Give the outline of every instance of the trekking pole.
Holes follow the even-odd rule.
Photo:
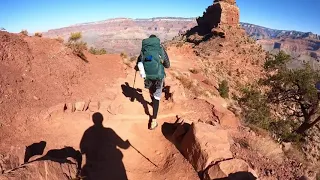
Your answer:
[[[135,74],[133,85],[133,89],[134,88],[136,80],[137,71],[136,69]]]
[[[142,156],[152,164],[156,167],[158,168],[159,167],[148,158],[145,156],[131,144],[129,145]]]

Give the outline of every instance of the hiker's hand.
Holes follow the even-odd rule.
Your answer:
[[[131,146],[131,142],[130,144],[129,140],[126,140],[125,142],[128,146],[129,148]]]

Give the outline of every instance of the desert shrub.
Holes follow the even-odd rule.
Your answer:
[[[198,74],[199,72],[199,70],[194,68],[190,68],[189,71],[194,74]]]
[[[82,37],[82,33],[80,32],[74,32],[76,33],[71,33],[70,38],[69,36],[69,41],[77,41],[81,39]]]
[[[181,47],[184,45],[184,42],[178,42],[176,45],[176,47],[180,48]]]
[[[229,86],[227,81],[225,80],[223,80],[219,85],[219,86],[218,90],[221,97],[225,98],[229,98]]]
[[[180,81],[183,87],[194,95],[197,96],[205,95],[206,97],[206,91],[205,91],[201,88],[198,86],[198,82],[195,80],[190,79],[188,76],[180,73],[176,73],[175,75],[174,73],[174,77]]]
[[[99,49],[91,47],[89,50],[90,53],[96,55],[100,55],[107,54],[106,50],[102,48],[103,49]]]
[[[128,56],[125,52],[122,52],[121,51],[120,56],[125,59],[129,57]]]
[[[76,33],[71,33],[71,34],[68,41],[66,45],[70,48],[72,49],[74,54],[79,57],[86,62],[88,62],[86,57],[84,53],[82,52],[85,50],[87,50],[87,43],[80,41],[80,40],[82,36],[80,32]]]
[[[42,37],[42,33],[36,32],[35,35],[37,37]]]
[[[134,56],[130,58],[130,62],[136,62],[138,58],[137,56]]]
[[[20,33],[26,36],[28,36],[28,31],[26,30],[22,30]]]
[[[243,138],[234,138],[234,142],[239,144],[240,146],[241,147],[247,149],[251,148],[250,147],[248,140]]]

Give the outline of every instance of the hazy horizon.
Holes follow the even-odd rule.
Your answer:
[[[163,0],[155,6],[154,3],[148,3],[142,0],[131,1],[127,0],[113,1],[107,1],[101,0],[89,1],[81,0],[77,1],[73,0],[68,1],[58,0],[53,2],[48,0],[39,1],[21,0],[3,0],[0,9],[0,26],[11,32],[19,32],[24,29],[28,30],[30,33],[37,32],[44,32],[53,29],[61,28],[78,24],[101,21],[109,19],[118,18],[145,19],[157,17],[176,17],[189,18],[201,16],[207,7],[212,4],[213,0],[199,0],[195,2],[191,0],[175,0],[177,1]],[[320,34],[320,24],[318,18],[320,15],[320,1],[316,0],[296,0],[293,4],[291,0],[262,0],[258,2],[255,0],[237,0],[236,2],[240,9],[240,21],[273,29],[284,30],[292,30],[306,32],[312,32],[316,34]]]

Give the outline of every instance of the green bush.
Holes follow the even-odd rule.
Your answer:
[[[267,103],[267,98],[256,86],[248,85],[246,87],[241,89],[242,94],[240,98],[238,98],[238,101],[243,110],[242,117],[243,115],[244,121],[248,124],[252,124],[261,128],[268,130],[270,125],[270,123],[274,121],[272,118],[270,109]]]
[[[80,41],[80,40],[82,36],[80,32],[76,33],[71,33],[71,36],[70,36],[68,41],[66,45],[74,51],[72,52],[86,62],[88,62],[86,57],[83,52],[85,50],[87,50],[87,43]]]
[[[28,36],[28,31],[26,30],[22,30],[20,33],[26,36]]]
[[[77,41],[81,39],[82,37],[82,33],[80,32],[74,32],[76,33],[71,33],[70,38],[69,36],[69,41]]]
[[[99,49],[91,47],[89,50],[90,53],[96,55],[100,55],[107,54],[106,50],[102,48],[103,49]]]
[[[225,80],[223,80],[219,85],[218,91],[219,91],[221,97],[225,98],[229,98],[229,86],[227,81]]]

